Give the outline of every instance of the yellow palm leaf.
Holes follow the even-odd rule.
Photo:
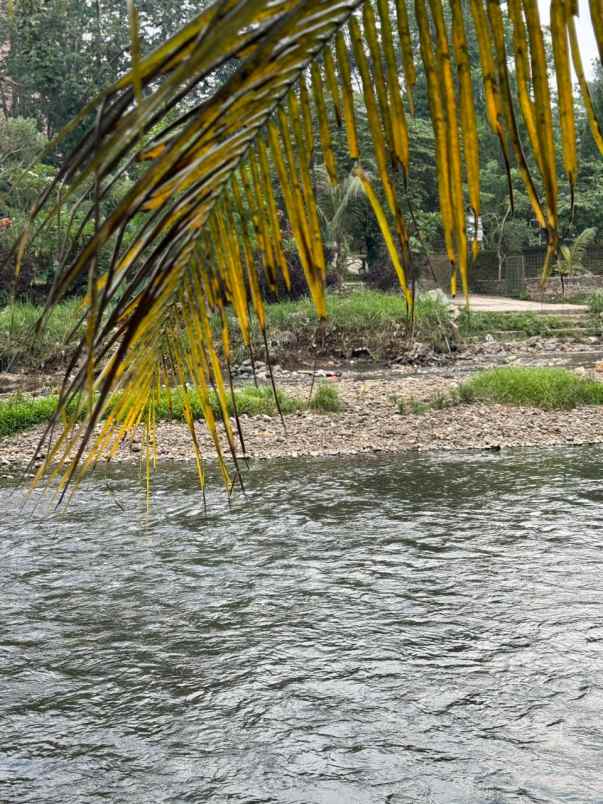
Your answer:
[[[111,454],[136,425],[147,427],[150,467],[155,449],[155,409],[167,363],[178,384],[196,387],[227,485],[231,482],[224,456],[228,450],[236,463],[235,435],[227,411],[228,385],[222,374],[229,358],[233,319],[248,343],[252,309],[266,338],[263,288],[289,279],[283,243],[285,230],[293,236],[310,293],[320,317],[324,317],[326,264],[312,168],[320,160],[335,182],[338,168],[331,123],[343,124],[351,160],[377,218],[405,297],[412,304],[410,238],[395,177],[399,167],[412,183],[404,101],[412,114],[417,67],[425,72],[435,140],[440,207],[453,287],[459,270],[467,293],[468,247],[465,208],[471,206],[473,231],[480,208],[479,153],[466,28],[473,25],[477,37],[488,121],[499,139],[508,172],[515,158],[540,225],[548,231],[550,256],[557,245],[557,178],[549,77],[537,0],[510,0],[520,113],[529,137],[523,142],[515,112],[499,0],[470,0],[468,16],[460,0],[414,0],[414,19],[419,31],[420,57],[414,58],[411,20],[405,0],[218,0],[149,56],[138,53],[135,34],[133,68],[89,104],[64,133],[68,133],[94,110],[97,121],[57,174],[64,200],[93,185],[96,211],[114,179],[137,164],[137,178],[117,205],[104,217],[91,215],[95,230],[74,260],[60,271],[49,300],[50,309],[83,274],[89,277],[87,328],[80,348],[87,360],[72,365],[61,392],[57,421],[63,421],[67,406],[88,390],[88,409],[84,425],[65,418],[64,433],[48,452],[44,473],[55,460],[65,464],[64,487],[105,452]],[[568,0],[552,0],[552,28],[565,166],[572,187],[577,173],[568,42],[584,94],[585,87]],[[230,76],[209,96],[194,102],[194,89],[227,63]],[[361,154],[357,125],[359,104],[365,107],[373,153]],[[204,473],[186,391],[183,405],[202,485]],[[527,151],[532,150],[545,189],[542,203],[528,167]],[[596,36],[603,53],[601,0],[591,0]],[[50,187],[34,210],[34,220],[52,212]],[[208,399],[213,386],[225,425],[220,428]],[[369,180],[361,159],[375,159],[374,180]],[[107,254],[108,270],[98,276],[100,254]],[[117,391],[125,402],[115,405],[110,395]],[[136,16],[131,5],[132,29],[136,32]]]

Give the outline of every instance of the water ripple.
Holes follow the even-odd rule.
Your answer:
[[[230,510],[217,487],[210,492],[206,518],[190,473],[176,466],[159,480],[152,512],[147,515],[139,481],[126,469],[87,482],[71,507],[55,514],[39,495],[25,507],[20,492],[1,486],[0,564],[0,801],[5,802],[317,802],[443,802],[603,802],[603,662],[603,557],[600,546],[603,453],[593,449],[354,460],[282,461],[253,468],[247,496],[236,498]]]

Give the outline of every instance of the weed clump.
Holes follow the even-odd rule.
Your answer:
[[[421,415],[432,410],[442,410],[457,406],[464,401],[461,397],[459,392],[454,390],[447,393],[442,393],[438,394],[432,399],[428,401],[422,401],[412,398],[406,399],[402,398],[397,401],[397,409],[399,414],[404,415]]]
[[[310,409],[321,412],[340,412],[343,406],[336,387],[332,384],[325,382],[321,382],[312,397],[309,404]]]

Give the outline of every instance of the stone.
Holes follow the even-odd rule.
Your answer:
[[[12,392],[16,390],[19,384],[20,377],[19,375],[6,372],[2,372],[0,375],[0,393],[7,393]]]

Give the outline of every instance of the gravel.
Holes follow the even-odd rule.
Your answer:
[[[425,375],[397,376],[393,371],[387,378],[363,379],[347,376],[329,378],[337,387],[344,411],[335,415],[303,411],[285,417],[286,432],[278,417],[256,416],[241,416],[241,424],[248,457],[260,459],[283,457],[340,455],[387,452],[392,453],[407,450],[463,450],[603,443],[603,416],[600,408],[586,407],[568,411],[547,411],[498,405],[463,405],[417,414],[399,414],[396,407],[398,398],[428,401],[438,394],[446,394],[460,384],[458,376]],[[161,422],[157,429],[159,461],[193,461],[193,453],[187,428],[178,422]],[[42,427],[1,440],[0,468],[26,464],[34,453]],[[136,463],[145,455],[140,433],[121,447],[114,461]],[[281,380],[278,387],[297,395],[310,388],[310,378],[297,376],[294,384]],[[197,432],[202,452],[209,457],[213,456],[213,447],[203,424],[198,423]]]

